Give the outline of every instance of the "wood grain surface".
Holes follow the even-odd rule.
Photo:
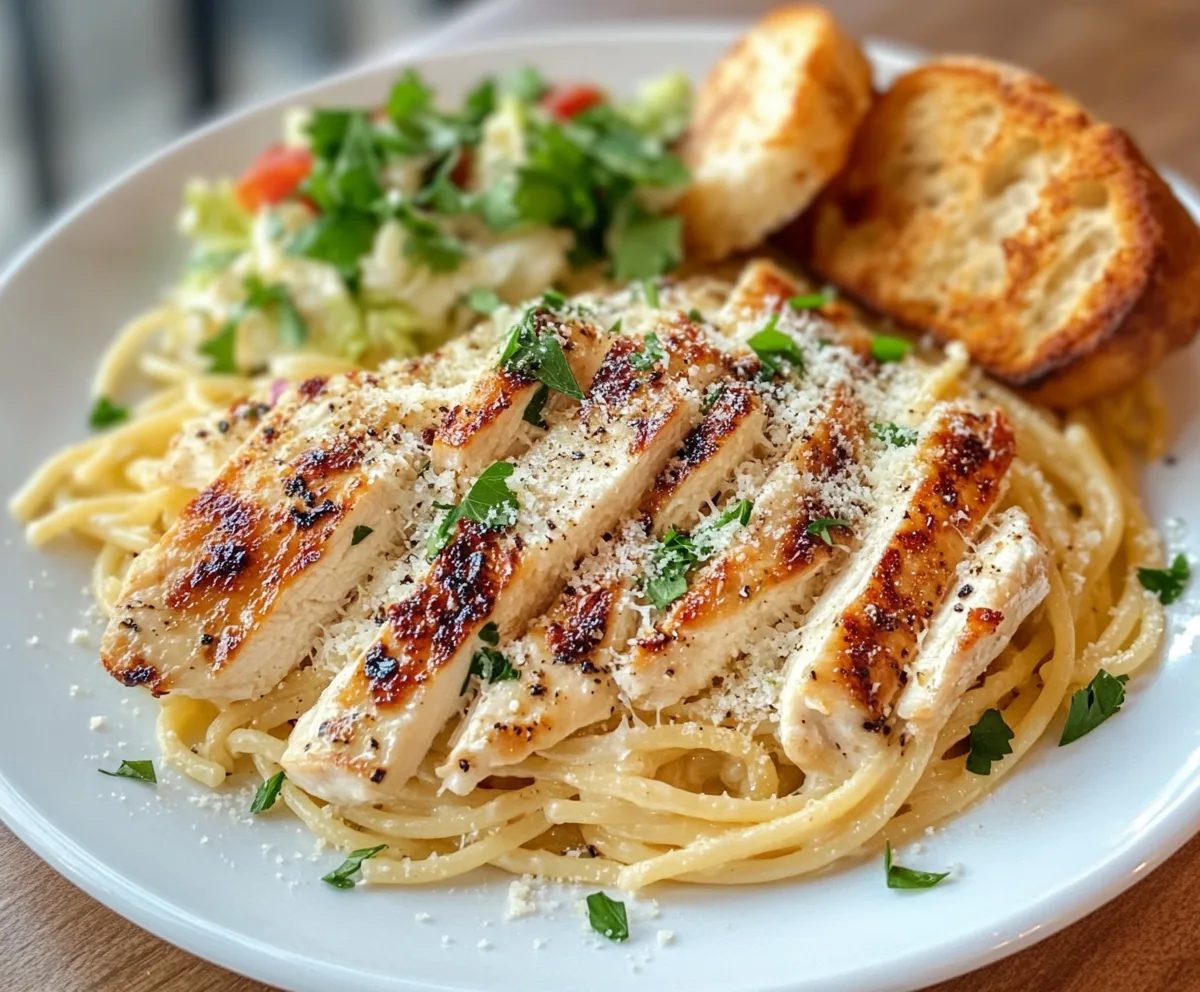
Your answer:
[[[1194,102],[1200,94],[1200,0],[835,0],[830,4],[853,31],[901,40],[933,50],[982,53],[1028,66],[1076,95],[1099,116],[1130,130],[1151,159],[1170,165],[1193,180],[1200,179],[1200,119]],[[212,966],[145,933],[72,887],[0,826],[0,853],[7,881],[0,891],[0,990],[7,992],[263,992],[267,987]],[[1134,888],[1070,928],[1005,961],[936,987],[936,992],[1200,992],[1200,841],[1199,837]],[[759,0],[679,0],[675,8],[708,16],[755,12],[770,5]],[[669,0],[656,4],[655,15],[673,7]]]

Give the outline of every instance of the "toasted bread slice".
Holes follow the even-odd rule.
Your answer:
[[[863,53],[822,7],[800,5],[777,9],[762,20],[719,61],[699,91],[693,126],[683,141],[682,154],[694,178],[680,204],[690,254],[705,260],[717,260],[755,245],[798,215],[845,163],[855,131],[871,101],[871,69]]]
[[[975,59],[949,58],[930,63],[902,77],[873,107],[860,130],[847,169],[822,196],[811,216],[811,263],[823,275],[886,315],[947,340],[963,340],[977,364],[1038,400],[1060,407],[1082,403],[1121,387],[1159,363],[1167,352],[1189,343],[1200,325],[1200,230],[1125,134],[1093,119],[1081,106],[1040,78],[1011,67]]]

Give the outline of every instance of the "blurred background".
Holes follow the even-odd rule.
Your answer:
[[[779,0],[0,0],[0,265],[57,210],[214,113],[317,79],[340,66],[383,56],[438,31],[438,45],[469,43],[567,21],[643,18],[753,18]],[[825,2],[852,31],[890,37],[935,49],[978,52],[1030,66],[1081,98],[1098,115],[1132,131],[1149,155],[1200,179],[1200,144],[1189,98],[1200,90],[1200,0],[836,0]]]

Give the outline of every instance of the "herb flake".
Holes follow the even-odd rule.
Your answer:
[[[885,872],[888,889],[926,889],[934,887],[948,876],[950,872],[934,873],[915,870],[893,864],[891,841],[885,844]]]
[[[834,546],[834,542],[830,534],[831,528],[838,527],[847,528],[851,526],[850,521],[838,518],[819,518],[810,522],[805,529],[806,534],[818,537],[829,546]]]
[[[1001,760],[1007,755],[1012,753],[1011,741],[1015,735],[1013,730],[1008,726],[999,710],[990,707],[969,730],[970,751],[966,763],[967,770],[975,775],[986,776],[990,774],[992,764]]]
[[[337,868],[323,876],[321,880],[335,887],[343,889],[349,889],[355,887],[354,875],[359,872],[362,862],[375,856],[387,848],[386,843],[374,847],[359,849],[351,852]]]
[[[151,760],[122,760],[117,770],[113,771],[98,769],[101,774],[114,777],[124,777],[151,783],[157,783],[156,774]]]
[[[1128,681],[1128,675],[1113,676],[1101,668],[1087,686],[1076,691],[1071,698],[1066,722],[1058,746],[1066,746],[1091,732],[1120,710],[1125,698],[1125,685]]]
[[[1137,573],[1139,581],[1144,588],[1155,594],[1164,605],[1170,605],[1179,599],[1191,577],[1190,568],[1186,558],[1182,553],[1176,555],[1168,569],[1138,568]]]
[[[593,930],[611,940],[617,942],[628,939],[629,933],[626,911],[624,903],[610,898],[603,892],[597,892],[587,896],[586,900],[590,924]]]
[[[251,807],[251,814],[259,814],[271,808],[279,797],[285,774],[282,770],[277,772],[261,783],[255,793]]]
[[[373,528],[366,525],[359,525],[354,528],[352,535],[352,547],[356,546],[373,533]]]
[[[130,413],[129,409],[114,403],[106,397],[101,396],[96,399],[89,416],[89,426],[95,430],[102,430],[126,421],[129,417]]]
[[[871,354],[878,361],[882,363],[892,363],[901,361],[912,351],[913,345],[908,341],[900,337],[883,334],[875,334],[871,342]]]

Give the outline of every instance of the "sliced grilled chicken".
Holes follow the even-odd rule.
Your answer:
[[[445,721],[459,708],[479,630],[486,621],[495,622],[502,637],[510,637],[552,602],[576,561],[637,506],[642,495],[700,415],[699,391],[727,369],[728,355],[696,324],[681,320],[662,326],[659,336],[668,361],[648,364],[641,341],[618,337],[604,358],[576,418],[556,425],[519,462],[508,483],[521,503],[517,524],[504,530],[487,529],[465,518],[411,596],[390,608],[378,641],[356,662],[340,672],[291,735],[283,763],[292,782],[334,803],[380,802],[409,779]]]
[[[521,430],[526,409],[537,393],[546,387],[534,377],[501,367],[496,367],[480,377],[465,400],[448,412],[434,438],[432,458],[434,469],[439,472],[450,470],[463,481],[474,479],[489,465],[512,452],[512,439]],[[589,322],[539,308],[532,311],[531,322],[538,336],[552,335],[558,340],[567,363],[582,391],[586,390],[607,346],[609,337]]]
[[[346,591],[365,574],[378,551],[392,543],[406,521],[405,500],[425,452],[412,433],[410,419],[423,423],[429,414],[425,387],[391,387],[386,374],[353,373],[330,380],[313,379],[286,395],[213,482],[183,512],[157,545],[135,560],[103,640],[101,657],[108,671],[127,685],[145,685],[157,695],[173,691],[199,698],[225,700],[255,698],[273,686],[309,651],[320,624],[329,618]],[[357,528],[370,528],[370,537],[353,543]]]
[[[898,490],[868,523],[858,552],[805,619],[802,645],[788,661],[780,706],[782,742],[790,759],[805,769],[833,773],[847,769],[880,745],[879,737],[890,735],[892,707],[930,624],[982,522],[999,498],[1016,447],[1012,428],[1000,409],[978,412],[965,406],[943,405],[934,410],[915,451],[910,474],[899,482]]]
[[[447,759],[437,771],[454,793],[466,794],[484,778],[613,714],[620,695],[609,673],[611,654],[624,648],[636,630],[639,618],[632,592],[645,539],[645,529],[636,523],[594,555],[582,561],[554,608],[530,633],[504,650],[512,659],[514,679],[483,686]],[[762,398],[746,383],[729,384],[697,427],[689,433],[676,456],[661,473],[639,507],[650,533],[658,533],[672,523],[689,528],[699,517],[699,508],[725,485],[735,469],[759,444],[764,416]]]
[[[812,585],[829,563],[844,556],[852,534],[843,526],[822,526],[819,521],[844,520],[853,524],[863,512],[845,492],[863,487],[862,462],[868,428],[861,405],[846,386],[837,386],[830,397],[825,415],[793,445],[784,461],[773,470],[754,504],[751,519],[729,547],[703,570],[650,636],[641,638],[617,673],[618,680],[638,708],[655,709],[675,703],[706,687],[759,632],[795,608],[806,607],[813,597]]]
[[[159,471],[159,477],[165,482],[185,488],[201,490],[208,486],[238,449],[257,429],[261,420],[271,409],[273,403],[244,399],[225,409],[201,415],[185,423],[178,434],[172,439]]]
[[[995,519],[995,528],[960,565],[949,595],[932,621],[917,657],[908,670],[908,680],[896,704],[896,715],[906,722],[905,731],[910,738],[938,733],[963,694],[1007,644],[1026,617],[1041,603],[1049,591],[1047,551],[1035,534],[1027,516],[1018,508],[1011,508]]]

